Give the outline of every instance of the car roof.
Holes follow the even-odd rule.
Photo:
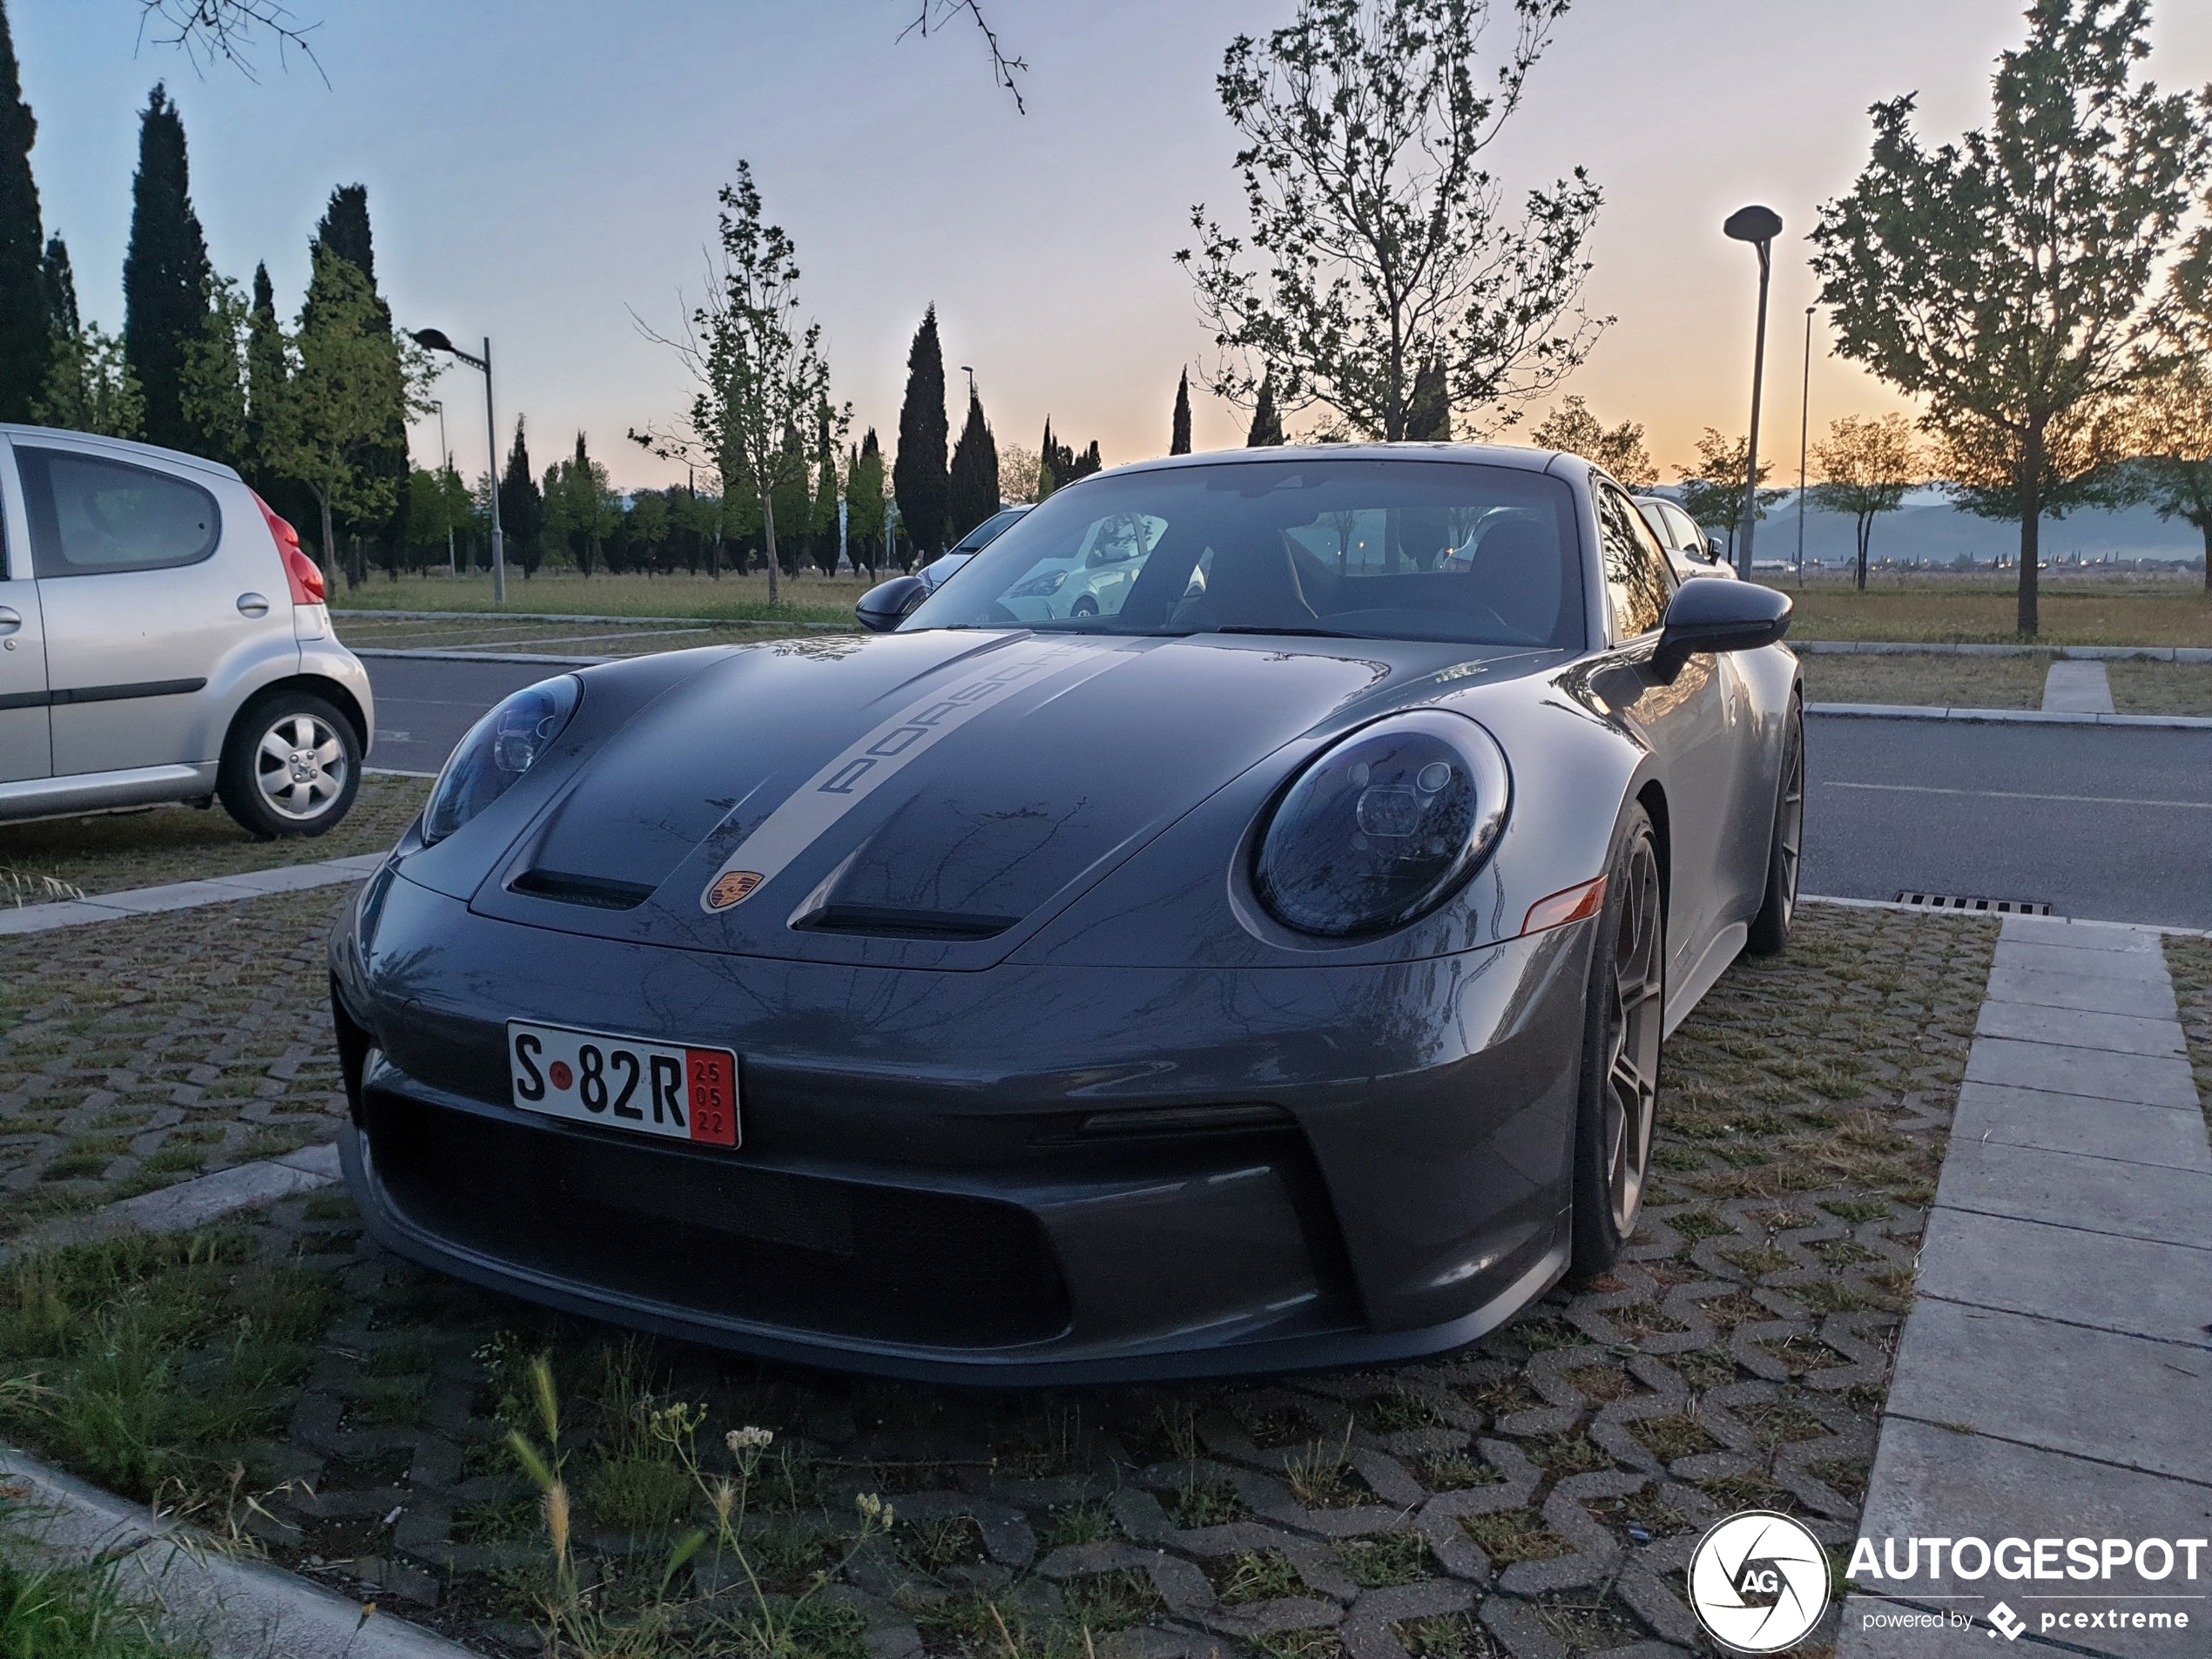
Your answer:
[[[1565,452],[1525,447],[1426,441],[1367,443],[1314,443],[1233,448],[1157,458],[1121,465],[1088,476],[1093,478],[1140,472],[1251,462],[1305,462],[1347,460],[1450,461],[1501,467],[1539,473],[1548,471],[1562,458],[1588,467],[1593,464]],[[1088,480],[1077,479],[1063,488],[1076,488]]]
[[[224,479],[239,480],[240,475],[232,467],[185,452],[138,442],[72,430],[23,424],[0,423],[0,435],[13,440],[35,441],[57,437],[113,453],[118,459],[154,460],[174,465],[183,465]]]

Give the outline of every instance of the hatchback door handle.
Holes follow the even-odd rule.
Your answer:
[[[258,592],[249,591],[239,596],[237,601],[237,609],[242,615],[251,618],[259,618],[266,615],[270,609],[269,601]]]
[[[19,630],[22,624],[21,616],[15,609],[0,604],[0,634],[12,634]]]

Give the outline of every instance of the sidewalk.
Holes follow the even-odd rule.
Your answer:
[[[1902,1336],[1860,1534],[1864,1539],[1952,1538],[2208,1538],[2212,1526],[2212,1157],[2158,934],[2147,929],[2017,917],[2004,923],[1921,1255],[1916,1300]],[[2136,1582],[2131,1572],[2093,1583],[1915,1579],[1878,1599],[1866,1579],[1845,1605],[1837,1659],[1917,1659],[1992,1652],[1986,1618],[2000,1599],[2027,1623],[2020,1642],[2047,1652],[2043,1618],[2108,1603],[2190,1615],[2189,1630],[2065,1629],[2060,1647],[2127,1659],[2203,1653],[2212,1639],[2212,1561],[2191,1581],[2178,1568],[2163,1582]],[[1863,1614],[1885,1601],[1973,1615],[1974,1626],[1937,1632],[1863,1629]]]

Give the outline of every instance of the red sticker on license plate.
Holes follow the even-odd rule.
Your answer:
[[[733,1055],[725,1050],[687,1049],[686,1057],[691,1139],[733,1147],[736,1136],[736,1082]]]

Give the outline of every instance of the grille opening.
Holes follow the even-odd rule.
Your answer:
[[[2050,902],[1993,899],[1986,897],[1949,895],[1914,891],[1899,891],[1895,902],[1924,908],[1999,914],[2047,916],[2053,913]]]
[[[1290,1116],[1276,1106],[1258,1104],[1137,1109],[1093,1112],[1081,1118],[1076,1133],[1084,1138],[1206,1134],[1283,1129],[1290,1124]]]
[[[615,910],[633,910],[651,898],[656,889],[651,886],[612,879],[548,870],[525,870],[508,884],[510,892],[585,907]]]
[[[961,913],[870,906],[829,904],[793,921],[792,926],[801,930],[889,937],[957,941],[975,941],[991,938],[1014,927],[1021,918]]]
[[[1064,1285],[1041,1224],[1026,1209],[992,1199],[800,1175],[751,1165],[729,1155],[630,1143],[604,1132],[517,1124],[412,1100],[370,1085],[362,1114],[373,1164],[390,1204],[411,1226],[457,1248],[597,1291],[717,1317],[863,1339],[955,1348],[993,1348],[1048,1340],[1064,1332],[1069,1319]]]

